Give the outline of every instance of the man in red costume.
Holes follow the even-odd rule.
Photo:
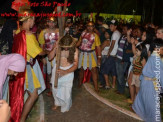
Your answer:
[[[13,53],[18,53],[22,55],[25,59],[27,63],[25,72],[16,77],[15,81],[10,82],[10,86],[9,84],[10,90],[10,101],[11,113],[11,117],[10,121],[13,122],[25,122],[25,120],[34,103],[38,97],[38,89],[40,89],[42,84],[41,84],[40,80],[35,71],[33,68],[34,67],[39,65],[36,64],[35,66],[35,62],[34,60],[37,55],[45,55],[46,53],[40,48],[35,36],[34,36],[30,30],[34,24],[34,22],[35,18],[29,15],[32,13],[33,13],[29,8],[25,8],[20,9],[19,13],[28,15],[19,17],[19,21],[23,22],[22,23],[22,27],[20,31],[17,35],[15,35],[13,43]],[[24,105],[24,92],[25,91],[28,93],[28,97]],[[25,89],[24,87],[25,85]]]
[[[10,121],[13,122],[19,122],[20,120],[19,121],[22,111],[22,110],[24,103],[24,88],[25,76],[25,72],[21,73],[15,78],[15,81],[9,82],[10,100],[11,113],[11,117]],[[22,32],[16,35],[15,34],[13,46],[13,51],[11,52],[15,53],[18,53],[22,55],[25,59],[26,60],[27,49],[26,48],[26,40],[25,31],[22,31]]]

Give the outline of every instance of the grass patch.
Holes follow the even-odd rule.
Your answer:
[[[99,91],[98,95],[104,98],[110,102],[124,109],[128,110],[132,112],[130,106],[131,108],[131,104],[128,103],[127,100],[128,99],[130,98],[129,88],[127,87],[126,86],[124,95],[120,95],[115,92],[117,89],[117,88],[112,89],[114,88],[112,88],[108,90],[107,90],[104,88],[100,88]],[[161,98],[160,104],[160,108],[162,120],[163,120],[163,98]],[[93,83],[89,83],[91,84],[90,86],[93,90],[94,88]]]
[[[126,94],[129,92],[128,87],[126,90],[124,95],[120,95],[115,93],[116,89],[117,88],[113,89],[107,90],[103,88],[102,90],[101,88],[99,93],[98,93],[101,97],[105,98],[110,102],[111,102],[116,105],[125,109],[130,110],[130,107],[131,105],[125,101],[128,99],[129,95],[130,94]]]

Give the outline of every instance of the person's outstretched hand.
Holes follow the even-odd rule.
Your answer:
[[[10,118],[10,108],[8,104],[7,105],[6,101],[2,100],[0,100],[0,122],[8,122]]]

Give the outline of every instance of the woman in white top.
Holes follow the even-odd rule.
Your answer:
[[[110,32],[108,29],[105,33],[105,36],[106,40],[102,43],[101,48],[101,52],[102,50],[101,55],[102,53],[101,67],[104,67],[104,63],[107,58],[108,53],[110,46]],[[101,70],[104,68],[100,68],[99,78],[100,78],[101,85],[98,87],[104,87],[105,86],[105,82],[106,82],[104,79],[103,75],[101,74]],[[107,87],[104,88],[109,89]]]

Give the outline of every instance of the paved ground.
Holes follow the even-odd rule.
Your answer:
[[[27,120],[27,122],[38,122],[42,121],[49,122],[138,122],[138,120],[136,120],[118,111],[111,108],[99,101],[86,91],[84,87],[80,88],[77,88],[76,85],[75,86],[73,89],[72,97],[73,103],[71,108],[69,112],[65,113],[61,113],[59,109],[55,111],[52,111],[51,108],[53,104],[53,98],[51,97],[47,97],[45,94],[47,91],[44,92],[43,95],[40,96],[34,107]]]

